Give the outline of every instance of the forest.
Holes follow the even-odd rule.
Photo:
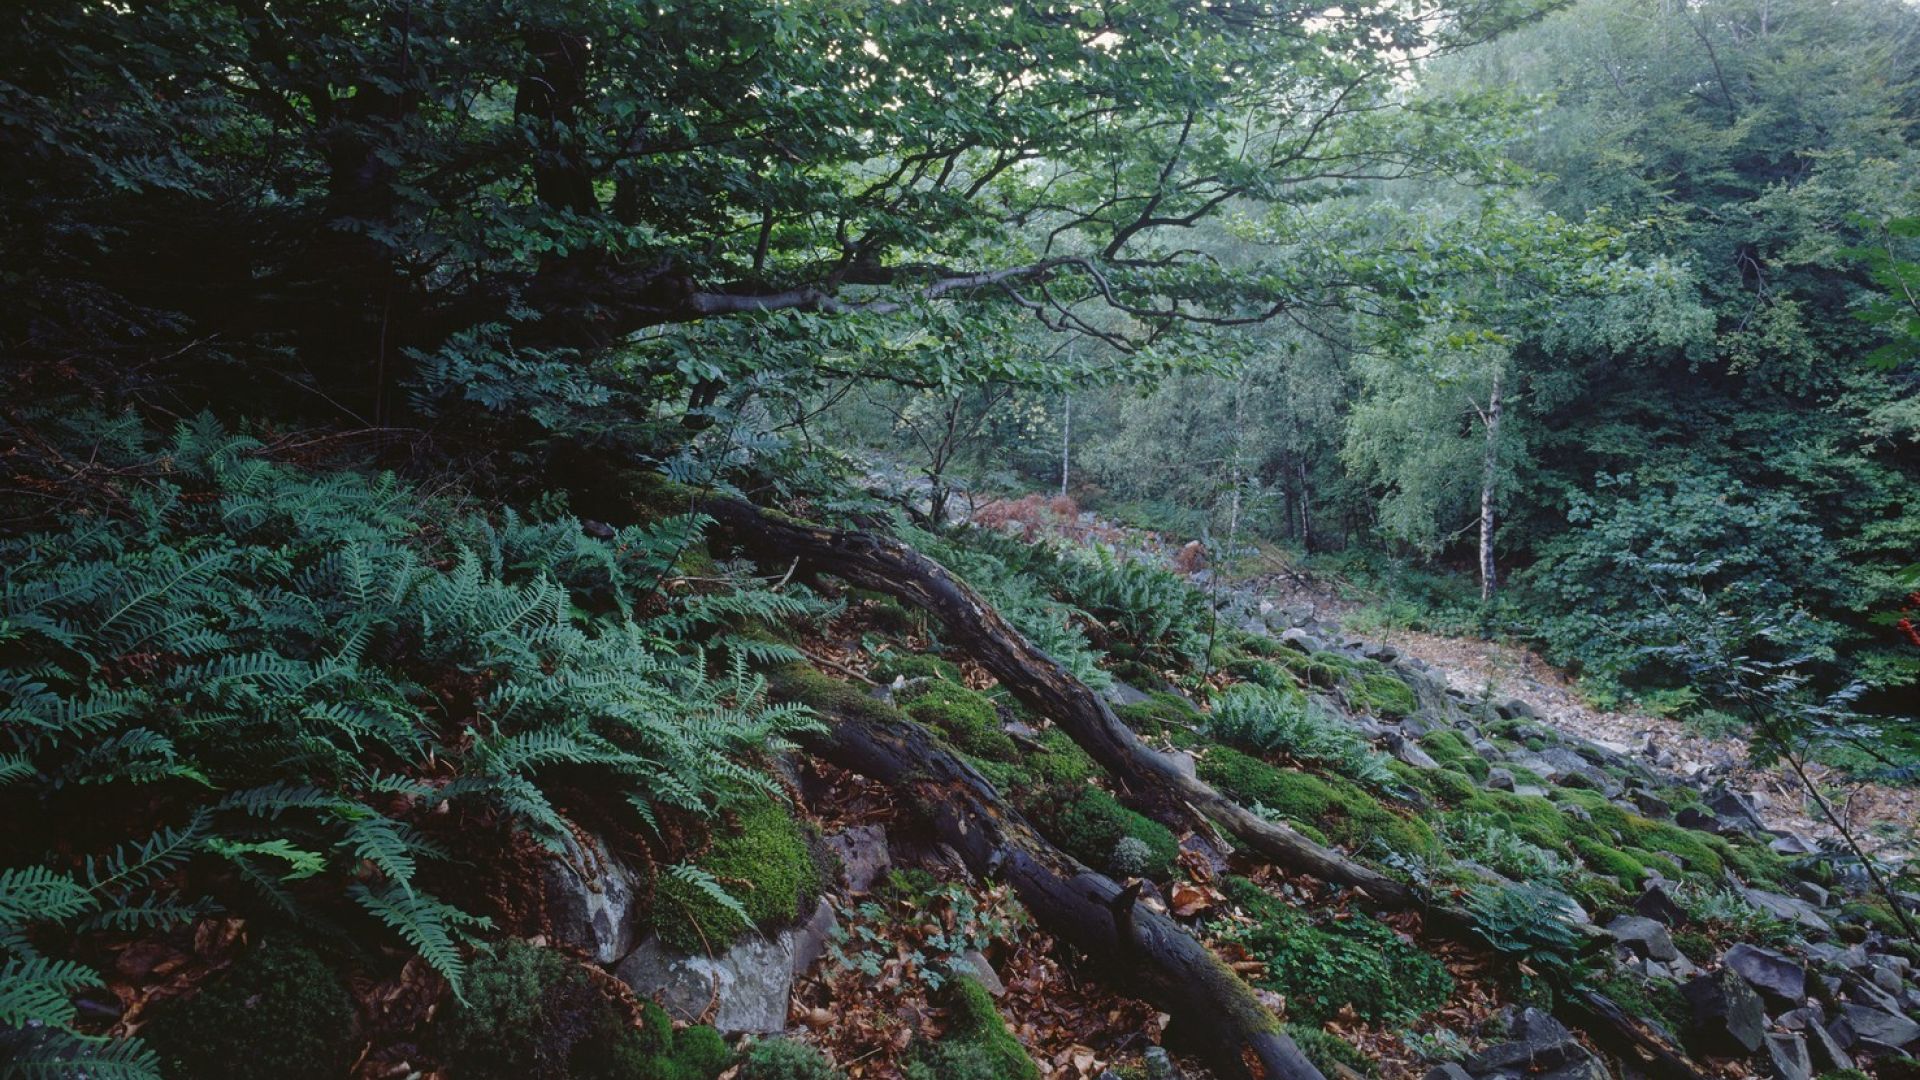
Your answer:
[[[1916,1080],[1920,1064],[1920,5],[1911,0],[362,0],[10,0],[0,30],[0,1078],[84,1080]]]

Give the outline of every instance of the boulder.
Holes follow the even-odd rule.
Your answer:
[[[1690,1006],[1695,1037],[1703,1052],[1733,1056],[1749,1054],[1760,1048],[1767,1018],[1760,998],[1746,982],[1732,971],[1724,970],[1695,978],[1682,985],[1683,995]]]
[[[1855,1064],[1851,1056],[1824,1024],[1812,1023],[1805,1028],[1810,1056],[1815,1066],[1823,1072],[1854,1069]]]
[[[1447,1062],[1435,1066],[1426,1073],[1423,1080],[1473,1080],[1472,1074],[1469,1073],[1457,1063]]]
[[[1813,1067],[1805,1040],[1798,1034],[1767,1034],[1765,1042],[1770,1070],[1773,1080],[1813,1080]]]
[[[1439,769],[1439,764],[1416,742],[1397,733],[1391,733],[1385,738],[1390,751],[1395,758],[1412,767],[1424,770]]]
[[[1279,639],[1282,643],[1305,653],[1312,653],[1323,651],[1322,643],[1313,636],[1300,628],[1294,627],[1286,630],[1280,635]]]
[[[711,1022],[722,1034],[776,1034],[785,1030],[792,982],[797,933],[790,929],[766,938],[748,935],[721,954],[712,957],[681,954],[668,949],[655,937],[649,937],[612,971],[640,997],[656,999],[674,1020],[698,1022],[715,1006]]]
[[[1904,1048],[1920,1040],[1920,1025],[1904,1015],[1869,1006],[1849,1003],[1841,1007],[1841,1012],[1848,1026],[1858,1039],[1894,1048]]]
[[[1782,894],[1747,887],[1741,891],[1748,902],[1784,921],[1794,922],[1807,928],[1831,933],[1831,925],[1807,902]]]
[[[841,862],[843,884],[853,893],[869,892],[873,885],[892,865],[885,829],[878,825],[850,826],[826,838],[825,843]]]
[[[1672,809],[1669,803],[1652,792],[1641,789],[1635,789],[1630,796],[1636,810],[1644,816],[1654,819],[1665,819],[1672,816]]]
[[[1618,942],[1643,958],[1663,962],[1674,960],[1680,955],[1665,926],[1648,917],[1621,915],[1606,924],[1605,931]]]
[[[1779,855],[1790,857],[1808,855],[1817,853],[1819,849],[1813,842],[1798,833],[1788,832],[1777,836],[1769,842],[1769,849]]]
[[[1143,691],[1117,678],[1113,678],[1101,693],[1110,705],[1117,708],[1143,703],[1151,700],[1150,695]]]
[[[1516,785],[1516,778],[1508,768],[1494,767],[1489,769],[1485,784],[1488,789],[1512,792]]]
[[[1747,795],[1723,786],[1717,786],[1704,795],[1702,802],[1719,820],[1724,828],[1729,830],[1758,833],[1766,831],[1766,825],[1752,799]]]
[[[817,901],[814,913],[802,924],[794,930],[794,944],[792,958],[792,974],[797,978],[806,974],[825,953],[838,924],[834,906],[823,896]]]
[[[1537,1080],[1612,1080],[1611,1075],[1601,1061],[1590,1054],[1586,1054],[1564,1065],[1539,1075]]]
[[[1525,1072],[1555,1069],[1586,1057],[1587,1052],[1565,1027],[1545,1011],[1530,1007],[1523,1010],[1513,1024],[1513,1040],[1487,1048],[1469,1057],[1465,1063],[1467,1072],[1478,1075],[1504,1070]]]
[[[1684,911],[1672,894],[1670,885],[1663,881],[1656,880],[1649,883],[1641,895],[1634,903],[1634,909],[1637,914],[1669,926],[1681,925],[1686,919]]]
[[[1503,719],[1539,720],[1539,715],[1532,705],[1523,699],[1511,698],[1494,705],[1495,713]]]
[[[640,876],[610,852],[602,838],[588,835],[584,842],[570,833],[563,837],[564,849],[545,864],[542,873],[543,899],[549,939],[556,945],[577,949],[601,964],[614,962],[633,948],[635,937],[635,905]]]
[[[1777,1007],[1788,1008],[1799,1006],[1806,998],[1806,969],[1801,963],[1785,953],[1741,942],[1729,950],[1722,959],[1723,965],[1733,970],[1757,990],[1768,1003]]]
[[[978,980],[991,996],[998,998],[1006,994],[1007,988],[984,953],[976,949],[964,953],[964,959],[974,977]]]

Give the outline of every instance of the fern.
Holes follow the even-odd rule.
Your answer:
[[[348,891],[355,901],[376,918],[395,931],[417,951],[422,958],[448,981],[456,996],[462,996],[465,963],[457,939],[468,928],[483,929],[492,926],[488,918],[471,915],[426,894],[405,890],[394,884],[377,891],[356,882]]]
[[[6,1066],[5,1075],[12,1080],[161,1080],[159,1057],[136,1039],[108,1039],[80,1035],[54,1028],[44,1028],[33,1034]]]
[[[30,866],[0,869],[0,927],[20,926],[33,922],[59,922],[77,917],[94,909],[98,903],[97,895],[72,877],[47,868]]]
[[[105,985],[98,973],[78,962],[41,957],[23,957],[15,956],[0,964],[0,1026],[15,1027],[38,1024],[60,1027],[69,1027],[76,1013],[71,998],[77,990]]]

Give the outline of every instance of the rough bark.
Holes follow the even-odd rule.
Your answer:
[[[937,617],[949,638],[975,658],[1025,704],[1060,727],[1114,778],[1126,797],[1173,824],[1205,828],[1210,821],[1274,864],[1363,890],[1375,903],[1400,908],[1416,906],[1419,900],[1407,886],[1310,839],[1289,826],[1259,817],[1181,768],[1174,759],[1145,745],[1114,713],[1106,701],[1024,637],[975,592],[936,563],[894,539],[862,532],[830,529],[772,515],[740,500],[714,499],[702,508],[743,545],[790,563],[794,558],[860,586],[886,593]]]
[[[1126,887],[1084,866],[1049,843],[979,773],[924,728],[846,685],[799,665],[774,673],[773,695],[810,704],[826,725],[826,731],[802,738],[804,747],[819,757],[888,785],[914,807],[977,876],[1006,881],[1041,927],[1074,947],[1109,980],[1170,1014],[1184,1042],[1194,1047],[1220,1076],[1258,1080],[1324,1080],[1240,977],[1182,927],[1137,901],[1138,886]]]

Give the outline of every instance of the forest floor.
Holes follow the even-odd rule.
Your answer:
[[[1522,643],[1371,626],[1362,634],[1348,634],[1391,646],[1432,666],[1451,686],[1475,698],[1519,699],[1532,706],[1542,721],[1564,734],[1636,756],[1665,749],[1672,757],[1666,767],[1682,779],[1720,779],[1750,796],[1768,826],[1818,841],[1837,840],[1838,832],[1809,800],[1797,778],[1783,766],[1755,766],[1744,740],[1702,735],[1677,718],[1640,711],[1598,708],[1582,694],[1576,680]],[[1351,584],[1304,567],[1277,548],[1262,545],[1256,554],[1226,567],[1217,592],[1220,607],[1258,610],[1262,601],[1278,607],[1305,606],[1317,623],[1341,625],[1366,606],[1359,590]],[[977,523],[1000,526],[1010,522],[1076,542],[1095,542],[1147,554],[1196,575],[1204,588],[1212,583],[1195,539],[1128,526],[1070,508],[1070,501],[1030,496],[1019,500],[986,502],[973,510]],[[1807,772],[1869,851],[1899,859],[1915,854],[1920,791],[1861,780],[1838,768],[1809,762]]]

